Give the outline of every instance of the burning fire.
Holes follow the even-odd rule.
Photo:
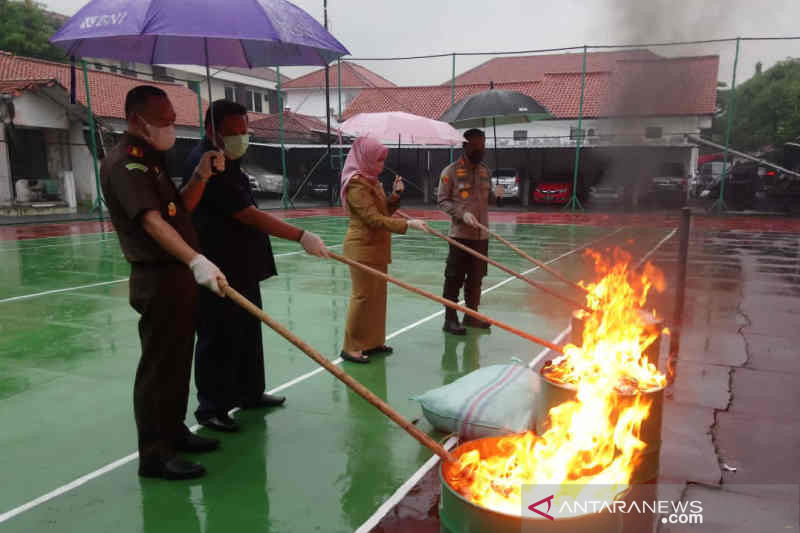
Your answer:
[[[610,263],[602,253],[587,251],[601,280],[584,285],[587,290],[587,306],[596,312],[585,316],[582,346],[567,345],[563,354],[543,369],[542,376],[549,381],[576,390],[576,399],[553,407],[549,412],[545,431],[540,437],[531,432],[505,437],[498,442],[497,453],[482,457],[478,449],[462,453],[456,466],[449,470],[448,481],[454,489],[478,505],[512,514],[521,513],[521,484],[558,485],[575,497],[600,496],[608,502],[629,485],[639,452],[647,446],[639,437],[643,421],[648,417],[651,401],[641,393],[660,389],[666,385],[666,377],[649,361],[643,351],[657,339],[658,333],[647,320],[643,310],[650,289],[664,290],[663,274],[648,263],[641,274],[636,274],[629,269],[631,255],[617,248]]]

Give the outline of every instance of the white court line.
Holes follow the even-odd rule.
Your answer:
[[[438,464],[440,460],[439,456],[434,454],[425,464],[402,485],[397,490],[394,494],[381,505],[372,516],[355,531],[355,533],[367,533],[372,530],[389,511],[402,500],[413,487],[433,468]],[[457,442],[457,437],[451,437],[442,445],[448,451],[454,447]]]
[[[137,451],[100,468],[52,491],[0,515],[0,524],[39,505],[81,486],[90,481],[102,475],[118,468],[138,458]],[[269,393],[275,393],[301,382],[325,370],[320,367],[279,386],[269,391]],[[587,243],[544,263],[546,264],[553,263],[593,244],[612,236],[625,228],[620,228],[604,236]],[[426,317],[387,336],[388,340],[444,313],[443,309]],[[512,276],[481,292],[485,294],[517,279]],[[537,266],[528,270],[524,274],[530,273],[541,268]],[[338,365],[344,360],[337,358],[333,363]],[[196,431],[200,426],[196,425],[189,429]],[[236,412],[237,408],[230,412]]]
[[[102,286],[125,282],[129,281],[129,278],[115,280],[102,282],[60,289],[56,289],[42,292],[0,299],[0,304],[10,302],[23,300],[54,294]],[[297,251],[288,253],[276,254],[272,257],[276,258],[290,256],[305,253],[305,251]],[[333,245],[327,248],[341,247],[342,243],[337,245]]]
[[[405,498],[408,493],[431,468],[439,462],[439,457],[434,454],[417,472],[395,491],[395,493],[380,506],[367,521],[358,528],[355,533],[367,533],[373,528],[378,525],[383,518],[401,501]],[[637,268],[670,238],[675,234],[676,230],[673,229],[670,233],[659,241],[637,264]],[[545,348],[530,361],[529,368],[533,368],[551,351],[550,348]],[[554,344],[559,344],[572,329],[570,325],[560,332],[551,342]],[[620,229],[598,240],[601,240],[614,234],[623,229]],[[448,444],[456,438],[455,437],[448,440]],[[450,450],[449,445],[446,449]]]

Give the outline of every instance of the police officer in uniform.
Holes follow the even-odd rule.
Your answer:
[[[259,283],[277,273],[268,235],[299,242],[308,254],[326,258],[328,252],[322,240],[315,234],[292,225],[271,214],[259,210],[253,197],[248,177],[242,170],[240,162],[248,148],[249,140],[246,108],[239,103],[217,99],[206,113],[206,135],[186,160],[184,188],[189,208],[196,206],[193,219],[198,232],[202,252],[219,265],[233,288],[260,308],[262,303]],[[261,322],[232,302],[201,293],[198,300],[198,338],[195,356],[195,381],[198,393],[199,406],[195,414],[199,423],[211,429],[232,433],[239,429],[238,423],[227,414],[233,407],[252,408],[279,406],[286,398],[265,393],[266,384]],[[192,180],[192,173],[204,154],[217,146],[226,154],[224,171],[212,179],[203,191],[203,185]],[[215,127],[212,133],[212,112]]]
[[[130,304],[140,314],[139,329],[142,350],[134,385],[134,409],[138,434],[139,476],[172,479],[188,479],[202,476],[205,472],[202,466],[177,456],[177,452],[202,452],[217,449],[219,441],[194,435],[184,424],[188,399],[195,328],[194,309],[198,283],[218,294],[225,277],[216,266],[197,252],[197,238],[182,197],[166,173],[164,153],[175,143],[175,112],[165,92],[153,86],[138,86],[127,94],[125,104],[127,131],[103,162],[101,169],[102,190],[125,257],[131,263]],[[213,158],[221,156],[220,152],[210,152],[201,157],[195,172],[198,179],[210,178]]]
[[[488,225],[488,204],[494,199],[488,167],[482,163],[485,151],[485,135],[480,129],[470,129],[464,133],[463,153],[461,158],[448,166],[441,173],[438,191],[438,202],[441,209],[451,217],[450,237],[484,255],[488,253],[488,233],[480,229],[477,224]],[[477,311],[480,303],[482,278],[487,274],[487,263],[450,244],[446,265],[443,297],[458,303],[460,290],[463,285],[466,306]],[[446,307],[443,331],[462,336],[466,333],[465,326],[489,330],[490,324],[466,315],[462,325],[455,310]]]

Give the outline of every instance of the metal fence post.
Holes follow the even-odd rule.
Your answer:
[[[731,138],[733,117],[735,113],[736,85],[736,74],[739,56],[741,38],[737,36],[736,43],[736,47],[732,77],[732,81],[727,111],[726,124],[725,144],[722,173],[720,180],[720,195],[710,209],[721,212],[727,210],[727,206],[724,200],[724,194],[730,142]]]
[[[93,163],[96,186],[96,202],[93,210],[97,210],[100,219],[103,219],[102,197],[100,183],[97,149],[96,140],[96,127],[93,110],[92,110],[90,86],[88,78],[88,70],[85,60],[81,59],[87,103],[90,132],[90,145],[93,158]]]
[[[452,55],[451,94],[451,99],[450,108],[455,104],[455,93],[456,59],[456,55],[454,52]],[[450,163],[452,164],[454,160],[454,149],[451,144],[450,151]]]
[[[675,380],[675,372],[679,351],[684,309],[688,260],[688,256],[691,222],[691,210],[688,206],[681,209],[681,217],[679,233],[678,267],[673,318],[673,327],[671,332],[669,356],[667,363],[667,374],[670,384]]]
[[[582,124],[584,101],[587,55],[587,46],[584,45],[583,50],[581,78],[581,87],[579,107],[576,149],[573,176],[573,185],[572,196],[568,203],[564,206],[564,210],[569,209],[573,211],[577,209],[584,210],[577,196],[578,184],[578,176],[580,161],[580,153],[583,134],[582,133]]]
[[[279,108],[279,131],[281,151],[281,160],[283,181],[282,202],[283,208],[285,209],[289,207],[290,203],[288,195],[288,183],[284,135],[284,127],[283,118],[284,104],[281,89],[281,80],[280,67],[276,66],[277,87]]]

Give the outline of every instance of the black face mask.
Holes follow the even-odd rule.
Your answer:
[[[478,164],[482,162],[484,155],[484,150],[475,150],[467,155],[468,160],[473,164]]]

